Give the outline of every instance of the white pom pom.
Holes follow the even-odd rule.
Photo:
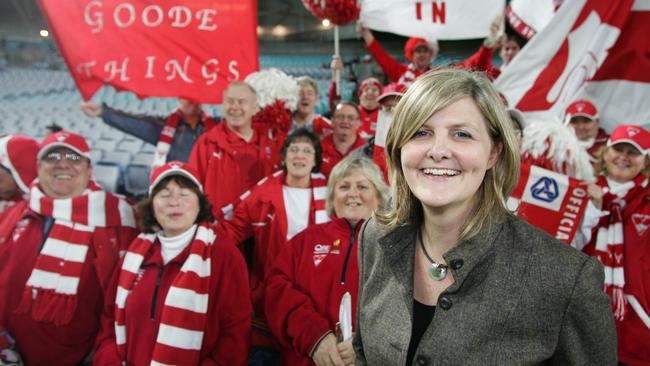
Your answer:
[[[257,91],[258,101],[261,109],[277,100],[281,100],[285,101],[287,107],[293,112],[296,108],[299,96],[299,87],[295,79],[278,69],[272,68],[250,74],[246,77],[245,81],[251,85]]]
[[[563,124],[558,120],[542,121],[529,119],[527,125],[524,130],[521,149],[522,154],[526,153],[530,155],[534,158],[538,158],[543,155],[553,163],[555,171],[571,176],[578,179],[593,181],[593,172],[588,153],[579,145],[578,140],[572,128]],[[565,169],[563,169],[563,164],[566,164]]]

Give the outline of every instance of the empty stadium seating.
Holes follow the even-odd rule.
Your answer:
[[[68,71],[21,69],[8,68],[0,71],[0,132],[11,134],[24,134],[40,139],[46,136],[49,125],[56,124],[67,130],[78,133],[86,137],[90,146],[95,178],[108,190],[121,193],[127,193],[135,196],[142,194],[142,187],[147,186],[149,172],[144,173],[142,167],[148,167],[153,160],[155,146],[128,135],[103,123],[100,118],[89,118],[80,111],[79,106],[82,100]],[[309,76],[317,80],[320,91],[320,99],[315,110],[320,114],[328,110],[328,93],[331,73],[328,67],[331,60],[330,56],[304,56],[274,55],[260,57],[261,68],[278,68],[293,76]],[[176,98],[148,98],[141,100],[130,92],[118,92],[111,87],[104,87],[97,92],[93,98],[93,102],[104,103],[118,109],[133,113],[164,116],[174,111],[178,106]],[[203,105],[206,113],[216,116],[222,116],[222,106],[214,105]],[[342,94],[345,99],[351,98],[353,90],[353,83],[343,82]]]

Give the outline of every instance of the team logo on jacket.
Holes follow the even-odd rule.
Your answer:
[[[313,260],[316,267],[322,262],[329,253],[330,251],[331,246],[330,245],[322,244],[316,244],[314,247]]]
[[[217,158],[217,159],[221,159],[222,152],[213,152],[213,156]]]
[[[24,218],[17,223],[13,232],[13,241],[17,243],[18,240],[24,232],[25,231],[29,221],[29,218]]]
[[[650,226],[650,215],[638,214],[634,214],[630,217],[632,217],[632,221],[639,236],[645,235],[644,234]]]

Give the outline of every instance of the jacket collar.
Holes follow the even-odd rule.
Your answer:
[[[485,228],[472,238],[462,241],[455,247],[443,255],[454,276],[454,283],[445,291],[450,292],[457,291],[473,269],[489,255],[497,242],[502,242],[506,238],[501,238],[501,234],[507,221],[513,220],[513,218],[506,218],[504,222]],[[391,271],[397,278],[399,282],[405,285],[404,290],[412,296],[414,259],[417,234],[420,226],[412,221],[379,236],[378,242],[383,248]],[[452,263],[462,259],[462,265],[458,270],[454,269]]]

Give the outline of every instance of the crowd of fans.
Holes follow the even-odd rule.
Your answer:
[[[298,79],[300,93],[289,130],[281,130],[252,122],[258,108],[255,88],[242,81],[233,81],[224,92],[222,122],[202,112],[200,104],[179,98],[179,109],[165,119],[134,116],[105,105],[82,104],[83,112],[156,146],[148,198],[137,203],[105,191],[93,181],[90,150],[83,135],[55,130],[41,142],[24,135],[3,136],[0,142],[0,364],[23,363],[30,365],[126,364],[223,365],[351,365],[357,360],[351,338],[338,337],[339,306],[346,292],[352,299],[352,319],[356,319],[359,279],[357,250],[362,224],[376,212],[405,203],[389,198],[388,187],[398,166],[387,169],[384,147],[395,106],[411,85],[433,68],[432,62],[440,50],[437,42],[413,37],[406,42],[405,55],[410,64],[401,64],[384,51],[371,32],[359,23],[358,32],[390,82],[387,86],[374,77],[363,80],[358,87],[359,104],[336,97],[334,82],[330,88],[331,120],[314,112],[319,93],[317,82],[307,77]],[[573,246],[598,259],[606,267],[605,290],[611,298],[618,336],[619,360],[632,365],[650,364],[650,319],[650,268],[646,260],[650,252],[650,132],[625,120],[609,136],[598,126],[598,112],[591,102],[580,99],[566,108],[564,128],[573,130],[580,148],[588,153],[595,168],[588,183],[589,204]],[[494,78],[501,72],[490,61],[498,48],[505,68],[523,44],[517,36],[490,37],[471,58],[457,66]],[[509,133],[526,142],[529,124],[520,111],[499,105],[510,118]],[[245,243],[252,240],[252,253],[245,259]],[[332,69],[342,69],[341,59],[334,59]]]

